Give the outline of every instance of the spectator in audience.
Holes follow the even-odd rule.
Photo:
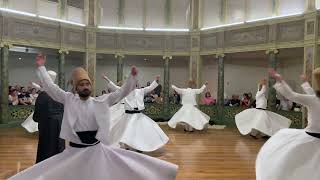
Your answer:
[[[251,101],[249,95],[246,93],[244,93],[243,96],[243,100],[241,102],[241,106],[247,108],[250,106]]]
[[[26,89],[27,88],[23,87],[22,86],[20,95],[18,95],[19,101],[19,105],[31,105],[32,101],[30,97],[30,96],[29,92],[28,94]]]
[[[163,97],[162,99],[163,95],[163,94],[161,91],[160,96],[159,96],[156,94],[153,95],[154,98],[156,103],[161,104],[163,103]]]
[[[229,106],[240,106],[240,100],[238,95],[232,95],[232,98],[229,103]]]
[[[35,105],[36,100],[38,96],[38,94],[36,88],[32,88],[30,96],[31,101],[31,105]]]
[[[16,89],[16,90],[19,96],[21,93],[21,86],[20,85],[16,85],[14,89]]]
[[[14,106],[19,104],[18,93],[16,89],[12,89],[12,87],[9,93],[9,105],[13,105]]]
[[[152,91],[151,92],[146,94],[144,98],[144,102],[147,103],[153,103],[155,101],[155,97],[157,97],[154,92],[154,90]],[[149,86],[148,84],[147,87]]]
[[[211,97],[211,93],[209,91],[205,93],[205,96],[203,100],[203,104],[208,105],[215,105],[216,104],[216,100],[215,99]]]
[[[180,104],[181,98],[179,94],[175,91],[173,91],[173,94],[171,98],[170,96],[170,102],[173,104]]]
[[[159,97],[161,97],[162,87],[159,81],[160,80],[156,80],[156,81],[158,84],[158,85],[154,90],[155,94]]]

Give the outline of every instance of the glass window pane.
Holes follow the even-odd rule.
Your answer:
[[[202,27],[210,27],[214,26],[219,25],[221,24],[222,10],[221,12],[222,5],[221,0],[203,0],[202,3]]]
[[[127,27],[139,27],[137,28],[143,27],[143,0],[127,0],[125,1],[124,14],[124,26]]]
[[[49,1],[40,0],[39,2],[38,0],[38,11],[39,15],[53,18],[59,18],[58,13],[58,3]]]
[[[280,16],[283,15],[288,15],[292,14],[303,13],[305,9],[306,4],[306,0],[279,0],[279,7],[278,12]]]
[[[36,0],[24,0],[23,2],[20,0],[10,0],[9,3],[9,8],[14,10],[26,12],[36,14]]]
[[[165,0],[147,0],[147,4],[146,27],[151,28],[163,28],[166,26],[165,19]]]
[[[68,20],[73,22],[80,23],[84,23],[83,20],[84,15],[83,13],[83,9],[78,8],[70,6],[68,6]]]
[[[172,13],[172,23],[171,27],[176,28],[184,28],[188,29],[189,28],[190,12],[190,0],[173,0],[171,4],[172,8],[171,15]]]
[[[248,0],[248,9],[247,20],[253,20],[265,18],[270,17],[273,15],[273,4],[272,0]]]
[[[227,8],[226,23],[229,24],[233,23],[244,22],[245,14],[245,0],[228,0],[226,1],[227,5]]]
[[[101,20],[100,25],[107,26],[118,26],[118,0],[104,0],[99,2],[101,2],[102,13],[101,11]]]

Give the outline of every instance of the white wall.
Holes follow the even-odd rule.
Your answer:
[[[293,90],[301,93],[302,92],[302,88],[300,87],[301,83],[300,76],[303,72],[303,59],[301,58],[296,58],[294,59],[286,59],[280,60],[279,65],[279,73],[281,73],[283,77]]]
[[[36,75],[35,70],[36,70],[35,59],[36,55],[10,55],[9,58],[9,83],[10,85],[14,85],[18,84],[22,86],[27,86],[29,82],[30,81],[34,81],[38,82],[39,81]],[[57,72],[58,70],[58,60],[56,56],[47,56],[47,61],[46,66],[47,70],[52,70]],[[20,60],[17,58],[21,57],[22,59]]]
[[[160,75],[160,84],[163,85],[164,71],[163,67],[164,61],[161,56],[125,56],[124,61],[124,77],[130,73],[131,66],[136,66],[139,72],[138,77],[138,82],[140,86],[146,86],[148,81],[152,82],[155,78],[155,76]],[[96,86],[96,91],[99,96],[102,90],[106,89],[105,82],[101,78],[101,73],[106,72],[108,76],[112,81],[116,82],[117,76],[117,62],[113,55],[103,55],[103,58],[99,58],[97,61]],[[189,57],[174,57],[170,62],[170,85],[174,84],[177,86],[185,87],[188,79],[189,65]],[[172,91],[171,87],[169,91]],[[144,60],[146,57],[147,61]]]
[[[101,74],[104,73],[108,76],[109,79],[116,83],[117,77],[117,62],[113,55],[106,55],[101,58],[97,59],[96,74],[96,93],[97,95],[101,95],[101,91],[106,89],[106,85],[105,80],[104,81],[101,77]]]
[[[35,61],[36,54],[16,53],[12,53],[9,57],[9,83],[10,85],[14,85],[18,84],[23,86],[27,86],[30,80],[31,81],[37,82],[39,81],[37,77],[35,72],[36,68]],[[66,82],[71,78],[71,74],[73,69],[79,66],[83,66],[84,58],[82,55],[80,58],[73,58],[69,56],[71,55],[66,55],[66,64],[65,68],[66,76]],[[47,59],[46,66],[47,70],[52,70],[56,72],[58,72],[58,54],[56,55],[47,55]],[[58,79],[56,79],[55,83],[58,83]],[[19,60],[19,58],[20,57],[23,59]]]
[[[258,58],[254,60],[238,59],[229,59],[231,58],[225,60],[225,91],[229,97],[233,94],[237,94],[241,95],[245,92],[249,92],[256,93],[257,84],[262,78],[267,77],[267,59],[262,59]],[[34,62],[35,54],[23,54],[11,53],[9,57],[9,85],[15,85],[17,84],[27,86],[29,81],[38,81],[35,72],[36,67]],[[149,56],[147,61],[144,60],[145,56],[126,56],[124,60],[124,75],[129,75],[130,67],[134,65],[139,69],[139,84],[145,86],[148,81],[153,81],[156,74],[161,76],[160,82],[163,86],[163,77],[164,73],[163,66],[164,61],[161,56]],[[299,75],[303,72],[303,59],[301,58],[289,59],[278,59],[280,61],[278,70],[282,74],[284,78],[295,91],[301,92]],[[170,85],[174,84],[179,87],[185,87],[189,78],[189,57],[174,57],[170,62]],[[117,63],[113,55],[108,55],[101,58],[97,58],[96,87],[96,91],[97,95],[100,95],[102,90],[105,89],[105,82],[101,78],[101,73],[106,72],[111,80],[116,81],[117,71]],[[217,60],[205,58],[203,61],[202,82],[209,81],[209,90],[214,97],[217,97],[217,84],[218,80],[217,73],[218,69]],[[79,66],[83,66],[84,56],[70,57],[72,55],[66,55],[66,81],[70,80],[72,69]],[[47,69],[50,70],[58,71],[58,56],[47,56]],[[22,56],[22,60],[17,59]],[[171,87],[169,92],[172,92]]]
[[[254,60],[250,59],[225,59],[225,83],[224,87],[225,89],[225,93],[230,97],[234,94],[241,95],[246,92],[250,92],[254,95],[257,90],[257,84],[264,78],[268,78],[268,64],[267,59],[258,59]],[[279,59],[280,62],[278,67],[279,73],[281,73],[284,78],[295,91],[301,92],[299,75],[303,72],[303,59],[301,58],[286,60],[288,59]],[[208,81],[209,85],[209,90],[212,96],[216,98],[217,97],[218,75],[218,64],[214,57],[211,59],[204,59],[203,63],[202,82]]]

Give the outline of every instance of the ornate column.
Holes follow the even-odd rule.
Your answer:
[[[58,70],[58,83],[59,87],[65,90],[66,89],[65,78],[65,58],[66,54],[68,54],[70,53],[66,50],[61,50],[63,49],[59,50],[59,61],[58,65],[59,63]]]
[[[67,6],[68,8],[67,4],[67,0],[61,0],[57,1],[59,2],[59,13],[60,19],[66,20],[67,18],[67,11],[68,9]]]
[[[217,104],[217,110],[218,120],[223,120],[224,118],[224,60],[225,54],[217,54],[216,57],[218,60],[218,93]]]
[[[275,80],[272,78],[268,77],[268,108],[272,110],[275,110],[276,108],[276,91],[273,87],[274,83],[275,85]],[[269,49],[271,50],[267,50],[266,53],[269,57],[268,56],[269,61],[268,64],[268,68],[277,69],[277,65],[278,61],[277,55],[279,51],[276,49]]]
[[[97,20],[96,15],[98,11],[97,12],[98,5],[97,7],[98,0],[85,0],[85,7],[88,11],[88,25],[85,30],[86,32],[86,45],[85,60],[85,64],[84,62],[87,71],[92,82],[92,90],[93,94],[91,95],[95,96],[95,87],[96,67],[96,33],[95,28],[97,25]]]
[[[0,70],[1,79],[0,83],[1,87],[0,108],[0,123],[7,123],[9,120],[9,103],[8,98],[9,92],[8,88],[9,84],[9,73],[8,66],[9,54],[10,44],[1,43],[0,45],[1,49],[1,53]]]
[[[122,81],[123,79],[123,59],[125,56],[125,55],[118,53],[114,55],[116,56],[115,57],[117,61],[117,82]]]
[[[169,100],[169,89],[170,89],[169,85],[170,77],[169,62],[172,58],[172,56],[166,55],[163,56],[164,62],[164,78],[163,95],[163,113],[164,117],[163,118],[164,120],[168,120],[170,116],[170,112],[169,105],[170,105]]]

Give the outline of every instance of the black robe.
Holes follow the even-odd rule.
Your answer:
[[[47,93],[43,91],[39,95],[37,99],[35,104],[35,108],[33,117],[33,121],[38,122],[39,135],[38,148],[37,154],[36,163],[38,163],[57,154],[61,152],[65,149],[65,144],[64,140],[60,139],[59,137],[63,115],[63,105],[53,100]]]

